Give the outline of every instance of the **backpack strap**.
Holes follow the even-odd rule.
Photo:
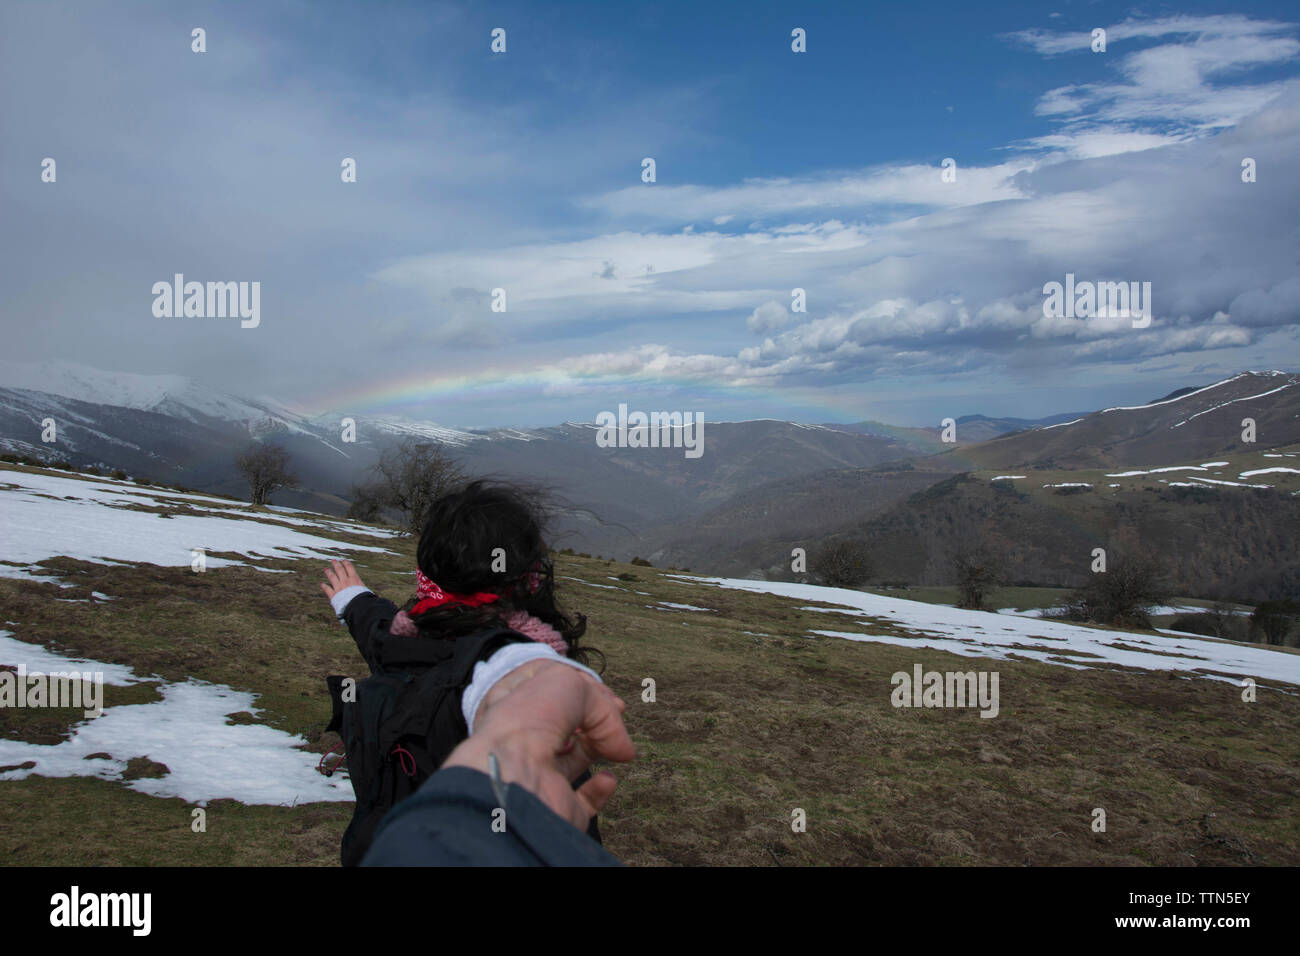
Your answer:
[[[527,641],[525,636],[504,628],[490,628],[449,641],[418,637],[411,638],[388,634],[373,641],[371,647],[375,657],[376,673],[391,672],[415,674],[443,664],[445,679],[439,682],[440,686],[452,688],[467,686],[475,664],[485,660],[507,643]],[[331,720],[324,730],[342,734],[344,709],[343,690],[344,675],[330,675],[326,680],[332,707]],[[445,666],[450,659],[450,667]]]
[[[451,662],[439,669],[440,685],[450,692],[458,738],[462,740],[469,735],[462,711],[462,701],[464,693],[471,681],[474,669],[478,663],[486,661],[502,647],[512,643],[531,643],[531,639],[514,631],[503,628],[497,628],[462,636],[455,641],[455,649]]]
[[[482,631],[460,637],[455,642],[455,650],[451,664],[447,671],[449,678],[457,686],[464,686],[468,684],[475,666],[491,657],[500,648],[511,643],[532,643],[532,639],[507,628],[496,628]]]
[[[372,673],[390,672],[417,673],[442,664],[454,656],[455,647],[463,638],[452,640],[427,636],[406,637],[390,633],[386,633],[371,640]]]
[[[491,628],[449,640],[432,638],[396,639],[418,645],[376,642],[386,668],[357,683],[357,700],[346,704],[340,724],[347,748],[347,763],[357,802],[352,821],[343,839],[342,859],[345,866],[357,864],[368,846],[373,832],[386,811],[412,793],[469,734],[462,711],[463,694],[476,665],[509,643],[531,642],[526,636],[505,628]],[[393,668],[397,662],[415,656],[435,661],[422,667],[412,661],[400,669]]]
[[[332,717],[324,732],[334,732],[342,734],[344,701],[343,700],[343,683],[347,678],[341,675],[332,675],[325,677],[332,706]]]

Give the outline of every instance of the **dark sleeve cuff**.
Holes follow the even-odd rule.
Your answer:
[[[515,784],[506,785],[506,814],[495,813],[499,808],[487,774],[462,766],[436,772],[415,795],[399,804],[383,819],[362,866],[619,866],[620,862],[584,833],[549,809],[529,791]]]

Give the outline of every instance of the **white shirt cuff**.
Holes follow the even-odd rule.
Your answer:
[[[543,659],[556,661],[579,669],[600,681],[600,677],[595,672],[574,660],[561,656],[547,644],[536,642],[523,643],[517,642],[502,647],[487,660],[476,663],[470,685],[465,690],[462,700],[462,710],[470,735],[474,730],[474,722],[478,708],[493,686],[513,670],[532,660]]]
[[[336,616],[342,621],[344,612],[351,601],[361,594],[370,593],[370,589],[362,585],[355,585],[343,589],[332,596],[330,600]]]

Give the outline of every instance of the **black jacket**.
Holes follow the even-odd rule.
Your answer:
[[[358,704],[344,705],[342,677],[328,678],[335,711],[328,729],[341,733],[347,748],[347,763],[358,804],[343,840],[341,855],[344,866],[356,865],[369,847],[374,831],[388,811],[408,798],[425,774],[432,774],[456,745],[469,734],[462,712],[462,697],[472,678],[474,666],[510,642],[530,642],[524,635],[502,628],[448,640],[429,636],[402,637],[389,631],[399,608],[370,591],[356,596],[345,608],[342,616],[373,677],[380,677],[382,686],[357,685]],[[397,702],[382,703],[383,696],[402,692],[400,682],[381,680],[390,675],[416,675],[436,670],[438,675],[414,707],[392,717],[377,717],[375,707],[384,713]],[[421,771],[409,779],[389,766],[391,739],[381,744],[373,739],[376,722],[399,733],[405,727],[407,750]],[[596,818],[592,819],[588,833],[594,841],[600,839]],[[585,773],[574,782],[575,788],[582,785],[591,775]],[[421,745],[411,742],[410,733],[416,733]]]

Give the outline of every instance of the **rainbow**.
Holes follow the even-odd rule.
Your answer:
[[[347,388],[317,395],[306,399],[304,411],[310,416],[335,412],[363,412],[400,414],[402,409],[453,398],[462,402],[477,397],[501,399],[517,398],[520,402],[535,403],[541,391],[549,386],[563,384],[571,380],[557,371],[533,369],[507,372],[499,367],[471,374],[430,373],[422,371],[401,376],[389,376],[380,381],[358,383]]]
[[[304,413],[311,417],[329,413],[389,415],[410,414],[410,409],[448,402],[490,401],[496,405],[517,403],[521,410],[534,411],[546,398],[544,392],[553,386],[591,387],[592,418],[617,398],[669,391],[675,393],[673,401],[709,417],[709,406],[723,405],[731,409],[758,406],[781,408],[781,418],[805,422],[859,421],[872,417],[869,412],[873,389],[868,386],[820,388],[738,385],[714,385],[687,378],[646,378],[623,382],[605,377],[578,378],[561,369],[518,368],[499,365],[471,373],[455,373],[420,371],[357,384],[307,397],[302,404]],[[717,420],[737,420],[730,414]]]

